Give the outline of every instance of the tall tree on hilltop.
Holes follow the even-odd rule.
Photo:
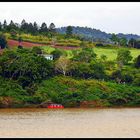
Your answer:
[[[27,32],[28,28],[27,30],[28,26],[28,23],[23,19],[21,23],[21,27],[20,28],[22,32]]]
[[[127,39],[124,37],[123,37],[119,39],[119,45],[123,46],[127,46]]]
[[[132,38],[131,38],[128,43],[129,48],[130,47],[133,47],[134,49],[136,42],[136,40]]]
[[[0,49],[3,49],[7,47],[7,41],[5,35],[1,34],[0,35]]]
[[[51,38],[56,32],[56,31],[54,23],[51,23],[49,26],[49,31]]]
[[[49,31],[51,32],[55,32],[55,27],[54,23],[51,23],[49,26]]]
[[[110,41],[112,41],[116,44],[118,45],[119,41],[119,39],[116,34],[113,33],[110,39],[112,40]]]
[[[72,36],[72,34],[73,30],[71,26],[67,26],[66,31],[66,36],[68,37]]]
[[[42,33],[46,34],[48,31],[47,24],[44,22],[43,22],[40,28],[39,32]]]
[[[24,18],[21,23],[21,26],[25,24],[26,22]]]
[[[11,20],[9,25],[7,27],[8,32],[9,31],[13,30],[17,30],[17,28],[14,22]]]
[[[27,32],[29,33],[34,34],[34,27],[32,23],[29,23],[27,27]]]
[[[34,22],[33,25],[34,31],[33,29],[33,33],[35,36],[38,32],[38,26],[36,22]]]
[[[4,20],[3,27],[4,32],[7,31],[7,22],[8,21]]]

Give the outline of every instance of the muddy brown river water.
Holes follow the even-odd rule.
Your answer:
[[[140,108],[126,108],[96,109],[92,108],[88,109],[79,109],[75,108],[61,109],[49,109],[45,108],[41,109],[37,108],[35,109],[0,109],[0,137],[2,138],[6,137],[7,138],[11,137],[12,138],[20,137],[21,138],[53,138],[51,137],[58,138],[95,138],[104,138],[108,137],[113,138],[125,138],[129,137],[134,138],[140,137]]]

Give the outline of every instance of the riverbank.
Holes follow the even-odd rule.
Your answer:
[[[96,80],[88,80],[76,79],[69,77],[63,77],[57,76],[59,77],[54,77],[47,80],[45,80],[38,85],[37,86],[37,90],[32,94],[27,93],[27,91],[23,89],[18,85],[14,82],[10,81],[6,81],[2,80],[2,83],[0,87],[0,108],[20,108],[24,107],[47,108],[48,103],[55,103],[62,104],[65,108],[74,107],[72,108],[79,107],[83,108],[110,107],[139,107],[140,105],[140,87],[131,86],[129,85],[125,85],[114,83]]]
[[[33,137],[40,138],[38,137],[45,138],[53,138],[57,137],[66,138],[74,138],[72,137],[81,138],[118,138],[129,138],[140,137],[140,109],[138,108],[110,108],[99,109],[97,108],[93,109],[77,108],[54,109],[39,108],[24,108],[20,109],[0,109],[0,120],[1,124],[0,131],[0,137],[9,138],[7,137],[14,138],[28,138]]]

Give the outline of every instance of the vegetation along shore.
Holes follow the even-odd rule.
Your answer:
[[[5,19],[4,24],[0,23],[0,108],[38,107],[46,107],[50,103],[56,103],[61,104],[65,107],[139,107],[140,105],[140,42],[139,38],[126,38],[125,36],[121,37],[116,34],[110,34],[108,38],[100,38],[92,39],[80,34],[77,34],[72,30],[76,28],[68,25],[63,33],[55,27],[54,23],[51,23],[48,28],[45,22],[39,27],[36,22],[32,23],[27,23],[24,19],[20,25],[11,21],[9,25],[8,25]]]

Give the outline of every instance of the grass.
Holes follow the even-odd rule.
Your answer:
[[[117,53],[119,48],[106,48],[100,47],[96,47],[93,49],[96,54],[97,54],[97,58],[100,58],[101,55],[106,55],[108,60],[115,60],[117,56]],[[130,48],[132,49],[128,49],[131,51],[131,54],[134,60],[139,54],[140,56],[140,49]],[[40,46],[43,50],[45,53],[50,53],[56,49],[50,46]],[[72,50],[64,50],[64,51],[66,54],[68,58],[72,58],[73,57]],[[15,48],[17,47],[12,47]]]
[[[43,49],[44,53],[50,53],[56,49],[50,46],[42,46],[41,48]]]
[[[94,50],[97,55],[97,57],[100,57],[102,55],[106,55],[108,60],[112,60],[116,59],[118,50],[120,48],[113,48],[115,49],[109,48],[94,48]],[[132,54],[133,59],[137,57],[139,54],[140,56],[140,50],[138,49],[133,48],[128,50],[132,51],[131,52],[131,56]]]
[[[114,49],[110,48],[112,49],[108,48],[110,49],[104,48],[94,48],[94,52],[96,53],[98,58],[100,58],[101,55],[106,55],[108,60],[115,60],[117,56],[117,51],[118,50]]]
[[[105,48],[99,47],[97,48],[98,47],[94,48],[95,53],[96,53],[98,58],[100,58],[101,55],[106,55],[108,60],[115,60],[117,56],[117,53],[119,48]],[[137,57],[139,54],[140,56],[140,50],[139,49],[132,48],[130,49],[131,53],[131,54],[133,58],[133,59]],[[44,46],[46,47],[42,47],[44,51],[44,52],[49,53],[53,51],[55,49],[49,46]],[[74,55],[72,55],[72,51],[70,50],[64,50],[66,53],[68,58],[70,58]]]

